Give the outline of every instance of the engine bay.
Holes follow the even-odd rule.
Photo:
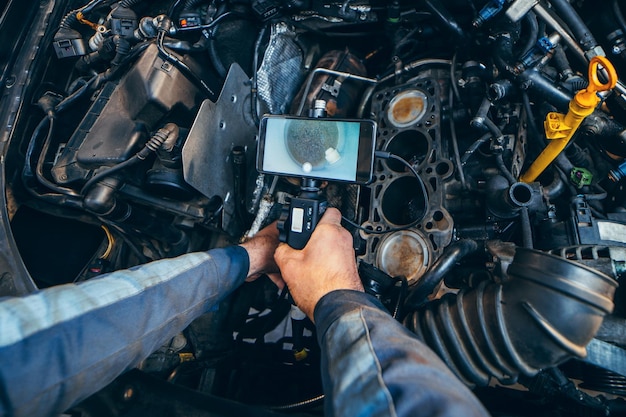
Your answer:
[[[626,306],[619,283],[626,273],[626,80],[626,7],[617,0],[596,4],[587,0],[424,0],[419,2],[350,0],[159,0],[42,1],[30,14],[35,26],[21,37],[24,56],[15,53],[12,81],[3,73],[4,167],[6,214],[10,222],[5,253],[20,258],[25,269],[0,276],[0,295],[17,295],[60,284],[87,280],[105,273],[156,260],[241,242],[276,220],[284,220],[285,210],[301,190],[300,178],[258,172],[259,123],[265,114],[375,122],[373,179],[365,184],[320,180],[318,194],[343,213],[343,225],[352,233],[359,272],[366,291],[378,298],[392,314],[438,354],[495,416],[568,416],[623,415],[626,411]],[[268,277],[244,285],[215,311],[204,315],[132,371],[70,412],[74,416],[129,416],[149,410],[155,415],[224,415],[222,400],[238,403],[240,415],[323,415],[319,352],[313,323],[294,314],[286,289],[279,290]]]

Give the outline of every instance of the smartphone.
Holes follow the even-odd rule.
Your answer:
[[[365,119],[308,118],[293,116],[273,115],[263,117],[260,123],[258,152],[257,153],[257,170],[263,173],[362,184],[367,184],[372,180],[376,127],[375,121]]]

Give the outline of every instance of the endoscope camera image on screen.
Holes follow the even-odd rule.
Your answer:
[[[261,126],[261,142],[259,160],[259,168],[262,172],[275,173],[283,175],[353,182],[363,182],[363,170],[371,172],[374,124],[369,121],[351,121],[327,119],[314,119],[279,117],[265,117]]]

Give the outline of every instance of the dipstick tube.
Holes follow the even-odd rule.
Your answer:
[[[608,59],[597,55],[591,61],[589,67],[589,84],[587,88],[578,92],[569,103],[569,110],[567,114],[552,112],[548,113],[544,125],[546,136],[550,141],[546,147],[524,174],[520,177],[520,181],[527,183],[533,182],[565,148],[578,129],[583,120],[593,112],[601,100],[597,95],[598,92],[607,91],[615,87],[617,80],[617,75],[615,69]],[[598,77],[599,66],[605,69],[608,79],[607,83],[602,83]]]

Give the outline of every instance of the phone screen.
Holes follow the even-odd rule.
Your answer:
[[[376,123],[370,120],[354,120],[311,118],[288,116],[266,116],[261,121],[257,162],[257,167],[261,172],[291,176],[360,183],[366,183],[371,181]]]

